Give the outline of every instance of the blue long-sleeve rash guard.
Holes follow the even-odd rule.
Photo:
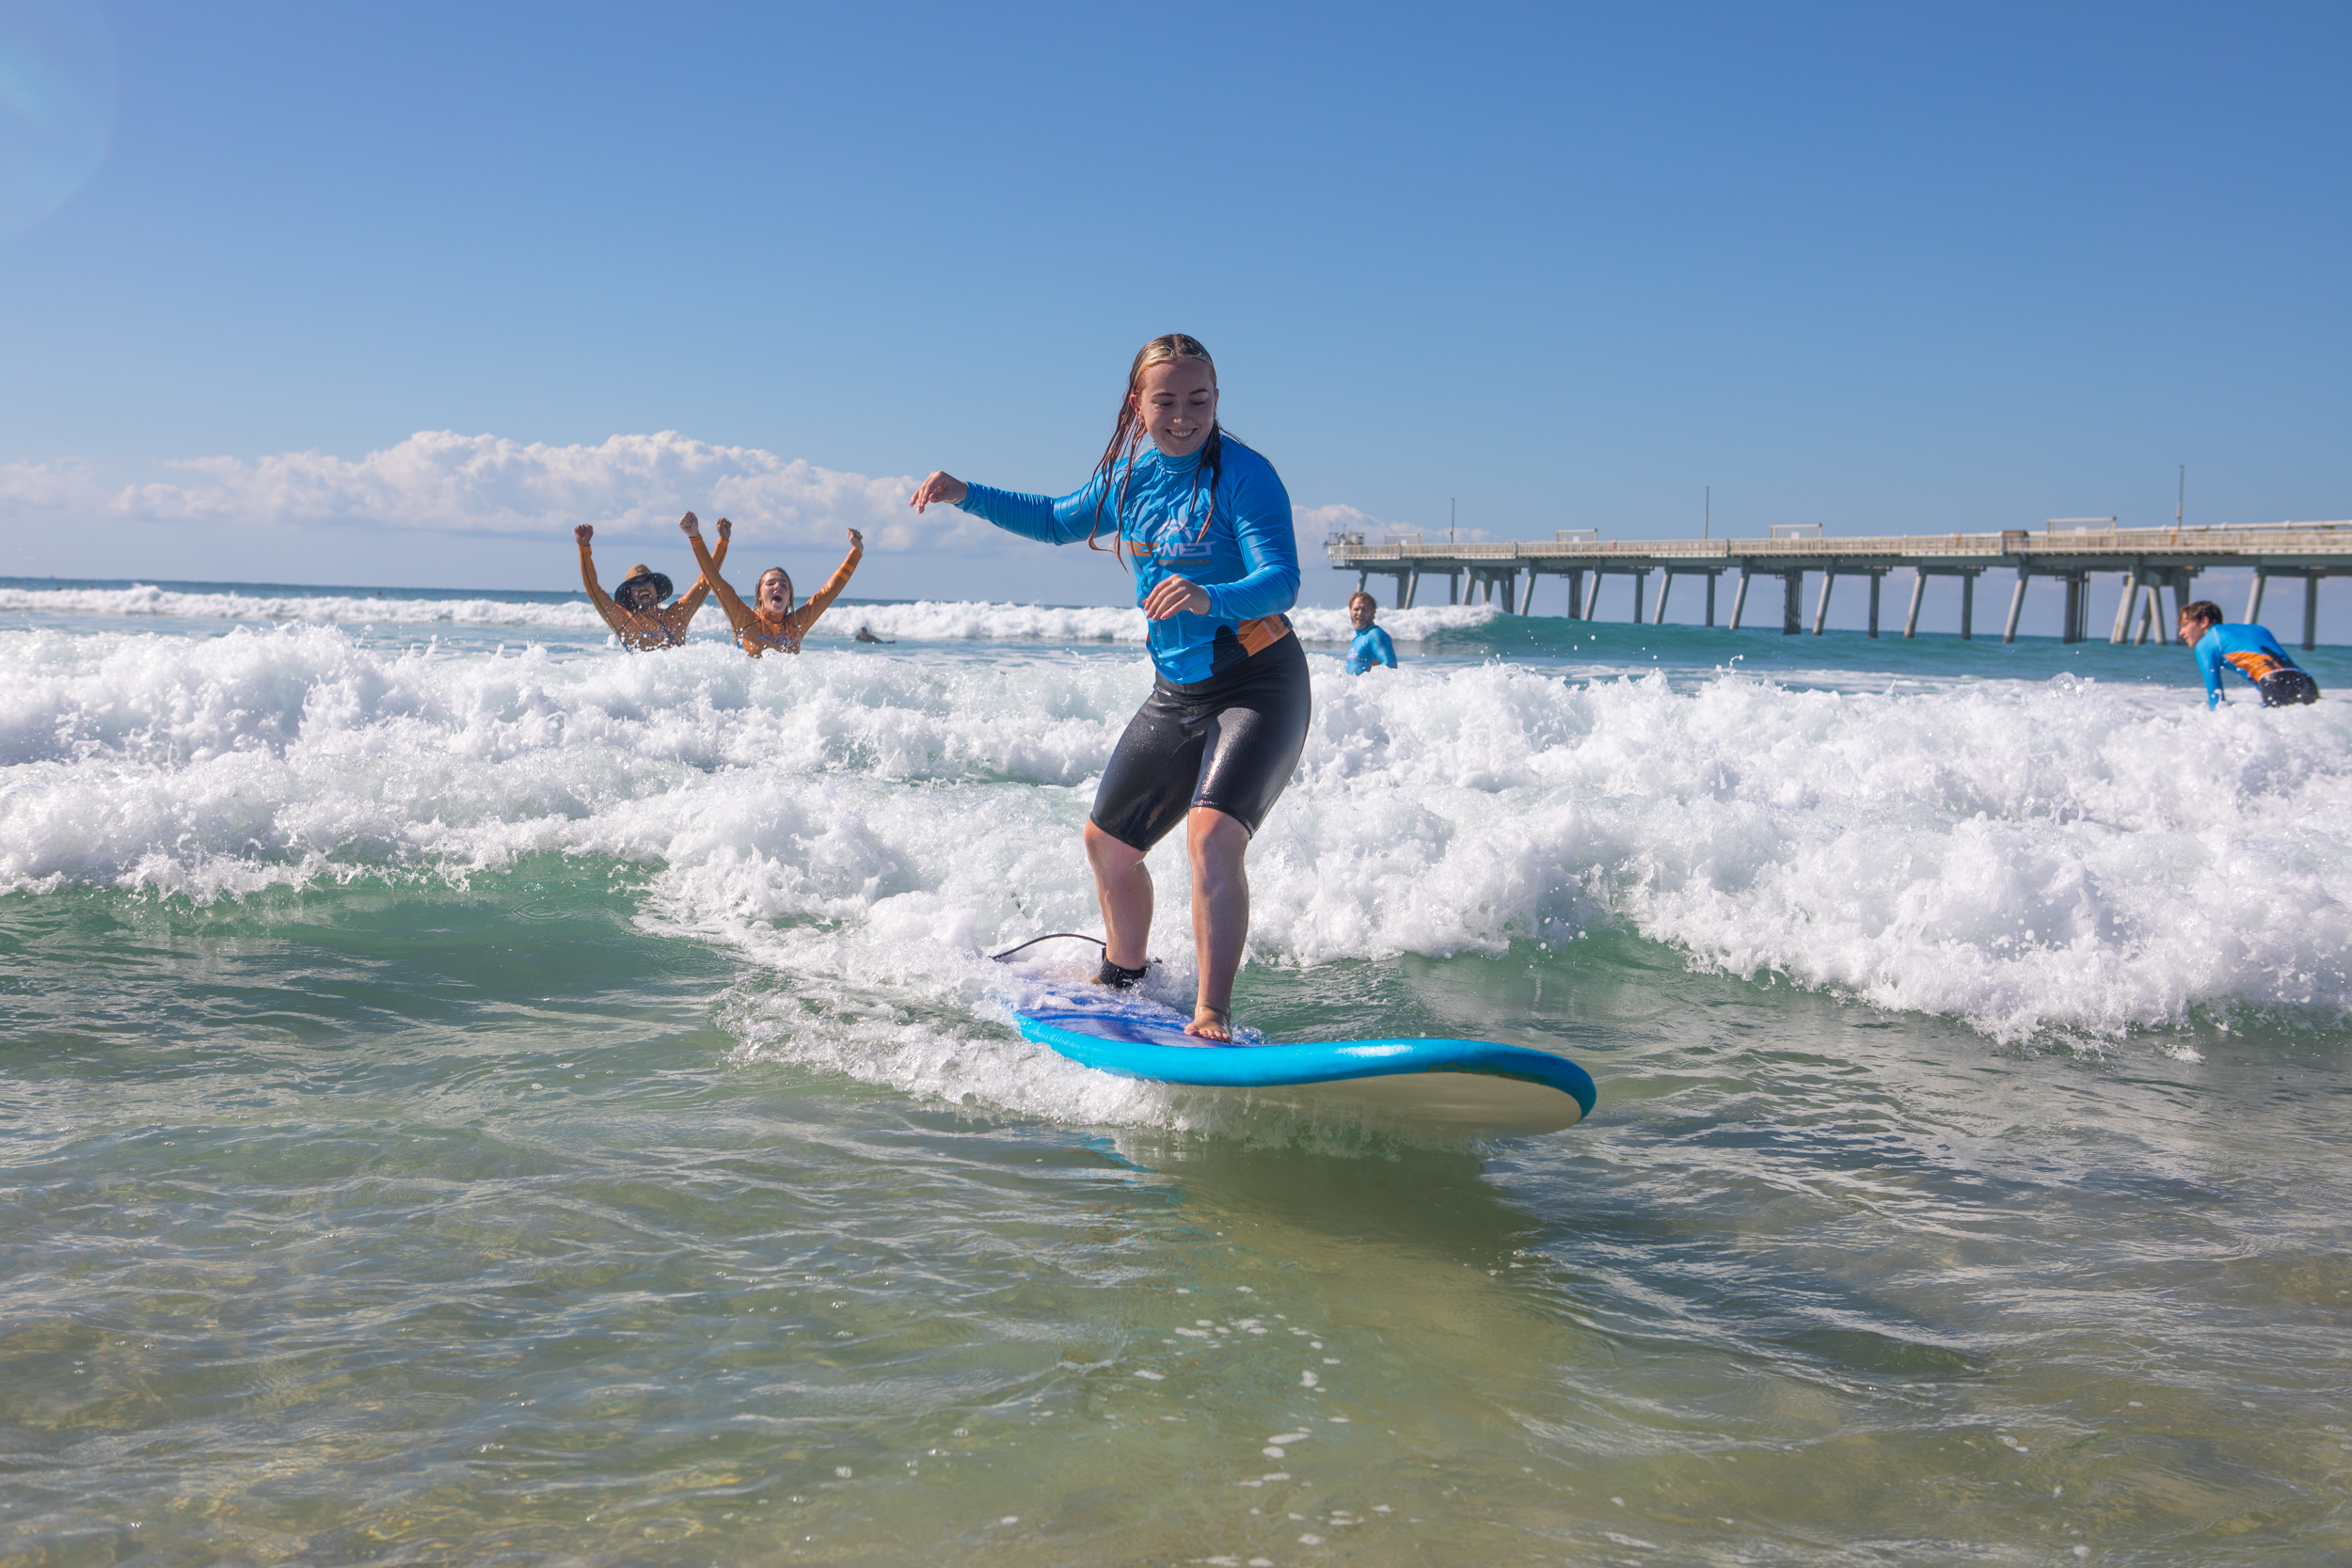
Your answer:
[[[2223,702],[2220,671],[2226,663],[2257,686],[2267,675],[2280,669],[2298,669],[2265,626],[2252,623],[2224,624],[2214,625],[2193,647],[2208,695],[2209,709]]]
[[[1359,674],[1367,672],[1377,663],[1392,669],[1398,667],[1392,642],[1385,629],[1375,625],[1355,633],[1345,663],[1348,673]]]
[[[1284,612],[1295,603],[1300,578],[1290,499],[1270,462],[1229,436],[1220,436],[1221,456],[1213,502],[1207,483],[1195,483],[1200,454],[1170,459],[1152,448],[1107,475],[1108,499],[1101,502],[1106,477],[1099,474],[1078,492],[1057,499],[969,484],[961,508],[1019,535],[1058,545],[1083,542],[1092,530],[1099,544],[1120,537],[1134,565],[1137,607],[1165,578],[1179,575],[1205,590],[1211,605],[1206,614],[1182,612],[1149,626],[1148,645],[1156,670],[1169,682],[1192,685],[1248,657],[1241,625]]]

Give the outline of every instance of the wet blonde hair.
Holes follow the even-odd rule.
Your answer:
[[[789,613],[795,601],[794,586],[788,571],[781,566],[774,566],[763,570],[755,582],[754,607],[756,607],[767,576],[772,573],[783,578],[786,600],[785,612]]]

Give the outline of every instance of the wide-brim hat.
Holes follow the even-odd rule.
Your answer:
[[[657,600],[666,599],[672,596],[674,592],[672,580],[666,575],[653,571],[642,562],[631,566],[628,574],[613,592],[616,598],[641,582],[648,582],[654,587]]]

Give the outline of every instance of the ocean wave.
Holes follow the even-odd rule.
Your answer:
[[[180,592],[149,584],[120,588],[0,589],[0,613],[85,617],[164,618],[340,626],[503,626],[604,636],[602,621],[586,599],[547,602],[482,597],[444,598]],[[1129,607],[1059,607],[1000,603],[929,600],[907,603],[839,605],[818,623],[813,639],[850,639],[861,626],[882,638],[914,641],[1100,641],[1141,643],[1148,626],[1140,611]],[[1384,611],[1381,622],[1397,641],[1410,642],[1486,625],[1500,613],[1491,607],[1449,606]],[[1344,610],[1299,609],[1289,612],[1299,636],[1310,641],[1345,641],[1353,634]],[[697,632],[724,636],[726,622],[717,607],[706,604],[693,624]]]
[[[587,600],[550,603],[484,597],[428,598],[388,594],[382,597],[302,594],[271,594],[175,591],[145,583],[119,588],[0,589],[0,613],[95,618],[159,618],[353,626],[391,625],[509,626],[571,631],[595,631],[602,626]]]
[[[1743,674],[1568,680],[1514,665],[1418,666],[1357,680],[1317,653],[1314,728],[1298,779],[1252,847],[1254,958],[1294,966],[1561,943],[1609,922],[1678,947],[1698,966],[1834,990],[1887,1008],[1956,1016],[2004,1040],[2062,1031],[2101,1037],[2249,1007],[2343,1021],[2352,999],[2352,707],[2207,712],[2174,690],[2079,681],[1977,683],[1903,695],[1799,690]],[[979,987],[978,948],[1095,920],[1077,837],[1096,777],[1149,682],[1144,663],[1008,653],[989,660],[875,657],[837,647],[754,663],[714,641],[658,657],[372,649],[336,628],[300,625],[192,639],[43,629],[0,636],[0,891],[118,887],[204,900],[331,878],[468,877],[548,852],[636,863],[650,872],[648,915],[791,971],[884,995],[928,974]],[[1156,851],[1166,930],[1185,928],[1181,847]],[[1189,944],[1168,940],[1168,985],[1189,984]]]
[[[1048,607],[1007,604],[926,601],[905,604],[845,607],[818,623],[820,634],[849,638],[861,624],[882,636],[918,641],[995,640],[1098,641],[1142,643],[1149,625],[1138,610],[1123,607]],[[1397,641],[1423,641],[1445,632],[1474,629],[1491,623],[1501,612],[1491,607],[1451,606],[1384,611],[1380,621]],[[1347,641],[1354,634],[1344,609],[1296,608],[1287,613],[1299,637],[1310,641]]]

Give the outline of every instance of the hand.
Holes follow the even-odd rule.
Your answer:
[[[593,536],[593,526],[584,523],[576,526],[574,532],[577,543],[583,547],[589,546]]]
[[[683,533],[690,535],[697,535],[699,531],[699,523],[695,515],[689,510],[682,517],[679,526]]]
[[[1181,576],[1170,576],[1161,580],[1152,591],[1141,607],[1148,618],[1154,621],[1165,620],[1182,611],[1201,614],[1210,610],[1210,601],[1205,590]]]
[[[935,502],[957,504],[965,499],[969,492],[966,483],[943,471],[934,470],[919,486],[909,502],[920,514],[926,511],[929,504]]]
[[[849,540],[853,549],[862,552],[863,546],[863,535],[862,531],[852,528],[846,531]]]
[[[717,536],[723,545],[731,539],[733,526],[729,518],[723,516],[717,521],[716,528]]]

